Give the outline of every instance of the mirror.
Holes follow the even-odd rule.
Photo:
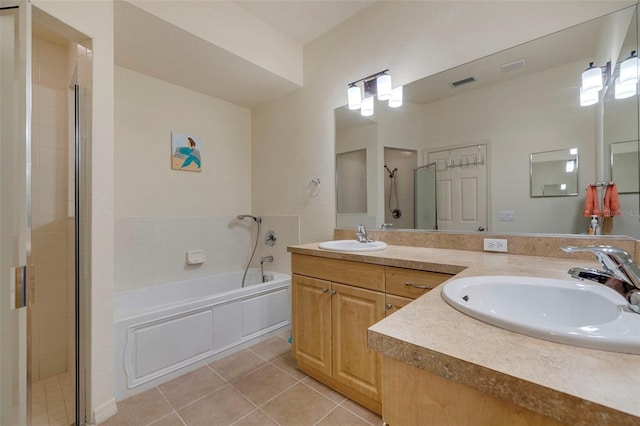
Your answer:
[[[633,141],[629,142],[618,142],[610,144],[611,156],[611,162],[612,180],[617,183],[619,194],[625,194],[629,193],[631,194],[639,192],[640,181],[639,172],[639,151],[637,142]]]
[[[374,115],[365,117],[345,106],[335,109],[336,137],[336,154],[359,149],[366,150],[367,190],[367,210],[356,215],[337,212],[336,223],[339,228],[350,228],[359,222],[376,229],[384,222],[394,223],[393,228],[471,230],[499,233],[534,233],[587,234],[589,219],[582,216],[586,187],[589,183],[612,179],[623,166],[608,162],[611,149],[617,150],[619,141],[638,146],[638,95],[622,100],[614,98],[613,82],[600,92],[598,104],[585,107],[579,105],[580,74],[594,61],[598,67],[612,62],[612,82],[618,74],[617,64],[638,48],[636,5],[405,85],[403,106],[390,109],[384,101],[376,101]],[[442,199],[444,179],[436,166],[436,197],[418,193],[414,183],[413,197],[400,190],[389,200],[389,174],[385,168],[385,151],[402,150],[416,153],[414,170],[397,169],[397,184],[415,180],[415,170],[428,165],[434,153],[485,145],[486,189],[486,207],[475,201],[476,193],[465,197],[478,211],[459,211],[461,225],[447,226]],[[580,154],[580,168],[576,157],[573,171],[565,181],[547,182],[534,191],[532,182],[539,174],[531,168],[545,153],[576,148]],[[623,215],[615,218],[612,233],[640,238],[639,214],[640,198],[637,193],[620,195]],[[429,196],[436,204],[437,219],[434,228],[417,215],[417,206],[428,207]],[[416,209],[412,223],[387,220],[390,201],[394,210],[406,212]],[[461,180],[461,195],[466,190],[483,187],[470,179]],[[471,222],[465,219],[475,213],[480,219],[484,210],[487,223]],[[568,156],[564,161],[566,175]],[[398,166],[387,164],[391,170]]]
[[[532,153],[530,157],[530,193],[531,197],[543,197],[574,196],[578,195],[578,148],[572,148],[570,149],[559,150],[537,153]]]

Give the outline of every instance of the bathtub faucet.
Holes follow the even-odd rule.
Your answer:
[[[269,255],[270,256],[264,256],[260,258],[261,275],[263,283],[269,281],[269,277],[264,274],[263,266],[264,262],[273,262],[274,259],[273,256]]]

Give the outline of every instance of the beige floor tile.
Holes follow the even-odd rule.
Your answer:
[[[347,399],[340,405],[344,408],[362,418],[368,422],[373,425],[380,425],[382,421],[381,416],[380,416],[364,407],[349,399]]]
[[[118,413],[113,417],[107,420],[107,422],[113,419],[114,423],[108,423],[109,425],[138,426],[146,425],[167,415],[172,412],[172,408],[157,388],[153,388],[118,403]]]
[[[46,412],[42,414],[34,415],[32,418],[32,426],[49,426],[49,422],[47,413]]]
[[[179,416],[183,419],[188,426],[205,426],[228,425],[240,419],[257,408],[230,385],[218,390],[178,411]]]
[[[248,350],[243,350],[213,362],[208,365],[227,381],[231,382],[256,369],[266,364],[266,361],[258,356],[254,353]]]
[[[253,412],[232,425],[236,426],[277,426],[277,424],[264,413],[258,409]]]
[[[297,379],[301,380],[308,376],[303,372],[297,369],[296,362],[290,353],[288,353],[273,361],[272,364],[282,369],[287,373]]]
[[[339,406],[331,412],[319,422],[315,425],[320,426],[333,426],[338,425],[361,426],[370,426],[370,423],[350,412],[340,406]],[[381,422],[377,424],[381,424]]]
[[[272,418],[279,424],[283,426],[288,426],[313,425],[336,407],[335,403],[302,383],[299,383],[293,387],[264,405],[261,408],[268,416]]]
[[[327,386],[308,376],[302,380],[303,383],[322,394],[333,401],[339,404],[348,399],[343,395],[335,391]]]
[[[252,351],[269,361],[272,361],[291,351],[291,346],[286,339],[282,339],[281,337],[275,336],[248,348]]]
[[[173,413],[160,419],[152,423],[150,426],[184,426],[184,423],[176,413]]]
[[[276,367],[270,364],[240,378],[232,383],[234,387],[255,404],[259,406],[281,393],[296,383],[297,380]]]
[[[198,399],[226,385],[225,381],[217,374],[208,367],[205,366],[167,382],[158,386],[159,389],[169,402],[173,408],[177,410]]]

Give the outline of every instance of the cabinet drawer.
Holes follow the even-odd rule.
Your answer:
[[[415,299],[404,297],[389,294],[385,294],[385,316],[388,316],[407,305]]]
[[[392,294],[415,299],[452,277],[452,275],[440,273],[392,267],[386,267],[386,292]]]
[[[318,278],[334,282],[343,283],[378,291],[384,291],[385,266],[376,265],[337,259],[330,259],[321,257],[296,254],[292,254],[292,273]]]

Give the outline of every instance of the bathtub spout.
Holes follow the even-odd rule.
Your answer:
[[[271,256],[264,256],[260,258],[261,273],[262,281],[263,283],[268,281],[268,277],[264,275],[263,266],[264,262],[273,262],[273,256],[269,255]]]

